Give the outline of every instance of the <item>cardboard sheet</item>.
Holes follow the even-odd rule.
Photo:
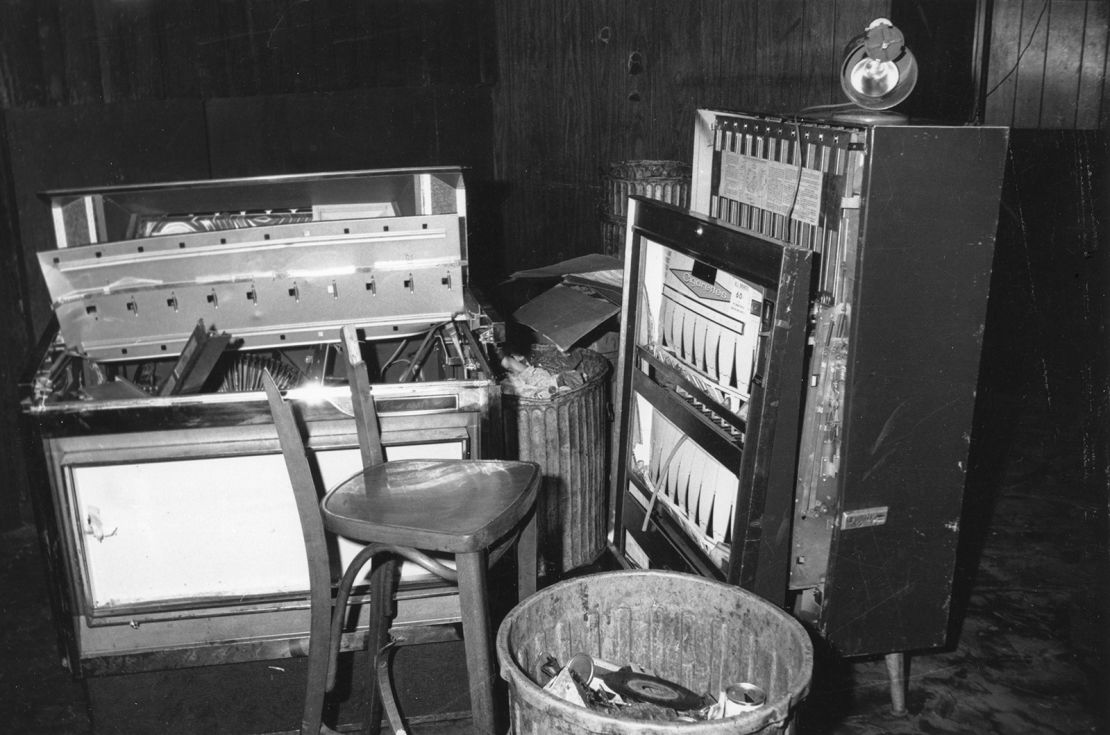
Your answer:
[[[562,349],[569,350],[580,340],[605,321],[620,311],[619,307],[607,301],[593,297],[576,289],[560,284],[543,293],[517,310],[513,316],[519,322],[529,327]]]

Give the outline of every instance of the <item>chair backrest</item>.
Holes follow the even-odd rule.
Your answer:
[[[262,380],[296,501],[308,562],[311,590],[331,588],[331,574],[327,543],[320,508],[320,502],[316,480],[309,463],[302,435],[297,423],[292,404],[284,400],[272,376],[265,370]]]
[[[362,358],[355,328],[347,324],[341,328],[342,350],[346,356],[346,369],[349,387],[351,392],[353,409],[360,449],[364,466],[374,466],[384,461],[378,417],[370,388],[369,376],[364,362]]]
[[[309,654],[301,732],[315,733],[320,731],[326,681],[329,688],[334,681],[334,658],[319,653],[327,649],[331,622],[332,578],[328,545],[326,540],[316,478],[309,463],[304,441],[291,403],[284,400],[271,374],[265,370],[262,380],[295,498],[305,547],[309,578],[310,609]]]

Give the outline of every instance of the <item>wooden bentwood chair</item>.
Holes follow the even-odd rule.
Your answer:
[[[404,733],[403,722],[392,693],[388,670],[390,638],[399,557],[414,562],[440,578],[457,583],[474,729],[478,733],[493,733],[493,659],[486,576],[491,549],[503,550],[517,537],[518,596],[522,599],[536,590],[536,533],[534,508],[540,476],[538,464],[530,462],[490,460],[420,460],[384,461],[377,417],[353,330],[343,330],[354,409],[364,469],[320,497],[292,405],[284,400],[270,375],[264,376],[264,385],[297,503],[309,564],[311,604],[308,674],[301,735],[334,732],[321,722],[325,693],[333,688],[348,598],[364,564],[371,559],[368,645],[370,654],[365,730],[372,735],[380,732],[383,707],[395,732]],[[367,544],[347,568],[332,601],[332,580],[325,531]],[[454,555],[455,570],[429,554]]]

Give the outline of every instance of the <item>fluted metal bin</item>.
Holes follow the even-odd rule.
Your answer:
[[[808,692],[812,676],[813,648],[807,633],[793,617],[748,591],[694,575],[657,571],[621,571],[574,578],[548,587],[518,604],[502,622],[495,645],[502,677],[508,682],[512,734],[517,735],[572,735],[669,734],[701,735],[729,733],[775,735],[793,732],[795,711]],[[634,665],[695,692],[714,695],[732,687],[759,687],[766,696],[760,704],[725,717],[690,722],[636,719],[595,711],[565,700],[538,686],[548,656],[565,663],[578,652],[622,666]]]
[[[602,201],[599,209],[602,228],[603,252],[623,258],[627,205],[629,195],[639,195],[684,207],[688,206],[691,182],[691,165],[684,161],[660,160],[632,160],[607,164],[602,171]]]
[[[609,360],[588,349],[576,349],[570,354],[579,359],[577,371],[585,379],[581,385],[552,395],[533,397],[506,392],[503,398],[506,456],[539,463],[542,474],[542,484],[537,504],[539,543],[544,575],[557,574],[592,563],[604,550],[607,538],[606,490],[607,482]],[[542,357],[543,351],[558,349],[553,347],[537,347],[531,358]]]

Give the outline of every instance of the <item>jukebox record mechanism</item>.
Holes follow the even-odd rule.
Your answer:
[[[199,320],[177,359],[171,371],[157,386],[157,395],[180,395],[200,392],[224,350],[230,342],[230,335],[206,331],[203,320]]]
[[[242,212],[180,215],[164,214],[135,216],[135,231],[129,234],[134,238],[142,238],[248,228],[312,222],[313,212],[292,210],[287,212]]]
[[[304,381],[305,377],[302,372],[279,358],[267,355],[247,353],[232,353],[225,356],[223,367],[223,376],[216,393],[262,391],[262,377],[264,373],[269,372],[278,388],[284,391],[295,387]]]

